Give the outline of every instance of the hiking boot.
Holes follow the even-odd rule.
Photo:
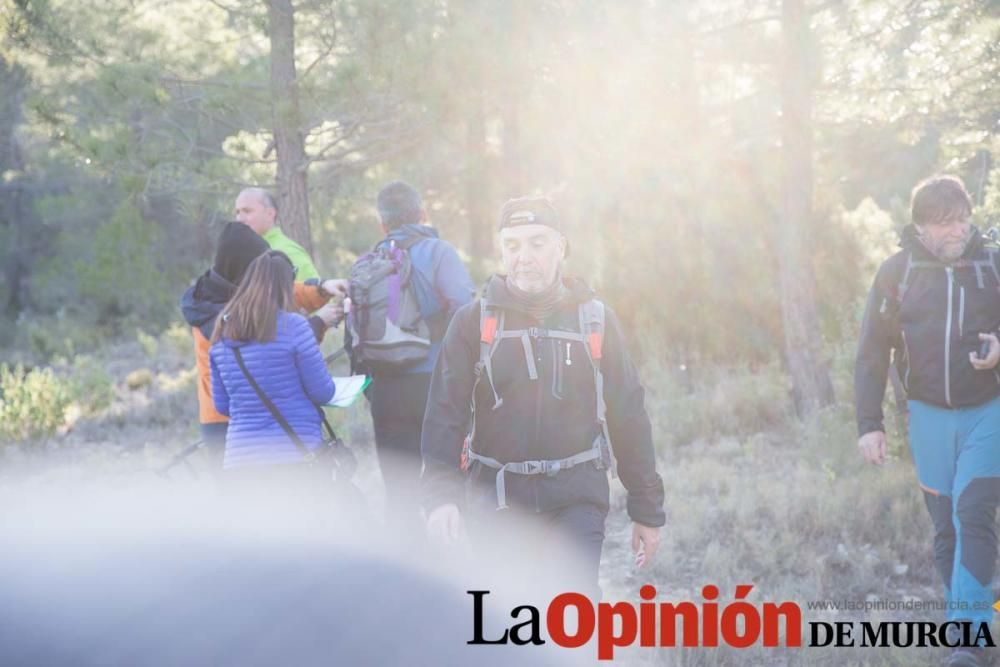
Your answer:
[[[984,667],[989,664],[985,648],[981,647],[963,647],[955,650],[949,657],[946,663],[946,667]]]

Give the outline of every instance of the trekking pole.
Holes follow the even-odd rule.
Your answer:
[[[326,365],[328,365],[342,356],[347,352],[346,348],[347,347],[343,346],[323,359]]]
[[[190,465],[187,459],[191,454],[205,446],[204,440],[199,440],[187,447],[176,455],[163,467],[156,471],[159,476],[166,477],[168,472],[179,464],[183,463],[190,468]]]
[[[895,364],[890,364],[889,379],[892,387],[896,409],[895,416],[897,429],[901,435],[905,435],[907,431],[907,423],[908,409],[906,392],[897,367]]]

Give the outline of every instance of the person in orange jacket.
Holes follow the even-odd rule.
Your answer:
[[[269,244],[249,227],[239,222],[229,222],[223,228],[218,240],[213,266],[198,278],[181,298],[180,306],[185,319],[191,327],[194,339],[197,374],[197,391],[201,434],[215,466],[220,470],[229,418],[215,410],[212,398],[209,359],[210,340],[217,317],[233,295],[249,264],[256,258],[269,250]],[[347,290],[347,282],[339,279],[311,279],[305,282],[294,282],[294,295],[296,306],[308,313],[314,313],[309,319],[309,323],[318,341],[322,340],[326,329],[339,323],[343,316],[342,300]]]

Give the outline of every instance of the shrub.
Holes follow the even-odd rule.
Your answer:
[[[147,358],[154,361],[157,357],[159,349],[159,342],[156,337],[147,333],[139,327],[136,331],[137,340]]]
[[[33,369],[26,372],[22,366],[18,365],[12,368],[6,365],[0,365],[0,437],[5,440],[24,441],[46,438],[52,435],[64,424],[66,408],[71,400],[71,391],[49,368]]]
[[[160,349],[166,348],[171,354],[180,359],[189,362],[194,354],[193,338],[190,327],[185,324],[177,323],[173,323],[160,335],[159,342]]]
[[[742,367],[712,367],[703,369],[696,375],[688,368],[675,368],[662,363],[646,365],[641,375],[648,391],[646,404],[654,427],[654,439],[668,447],[727,436],[751,435],[783,425],[791,417],[788,380],[776,365],[765,366],[757,371]]]
[[[125,383],[129,389],[135,391],[152,385],[154,378],[152,371],[147,368],[141,368],[130,372],[125,379]]]
[[[112,378],[99,361],[90,356],[82,355],[75,358],[71,370],[69,382],[70,389],[73,400],[79,405],[82,413],[89,416],[99,413],[110,407],[114,397],[114,382]]]
[[[48,363],[57,357],[71,358],[78,353],[91,351],[98,348],[106,338],[106,330],[87,317],[73,315],[64,309],[52,315],[22,314],[16,322],[12,344],[5,352],[6,362],[21,361],[34,364]]]

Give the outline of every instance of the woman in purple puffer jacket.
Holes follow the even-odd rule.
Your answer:
[[[226,306],[214,331],[210,356],[213,401],[217,410],[230,418],[226,440],[223,467],[225,471],[243,471],[303,468],[303,453],[259,395],[238,362],[236,350],[240,351],[246,370],[307,449],[315,450],[322,444],[321,417],[317,407],[334,397],[335,386],[327,370],[313,332],[306,318],[294,312],[293,290],[294,268],[287,256],[278,251],[269,251],[252,262],[236,293]]]

